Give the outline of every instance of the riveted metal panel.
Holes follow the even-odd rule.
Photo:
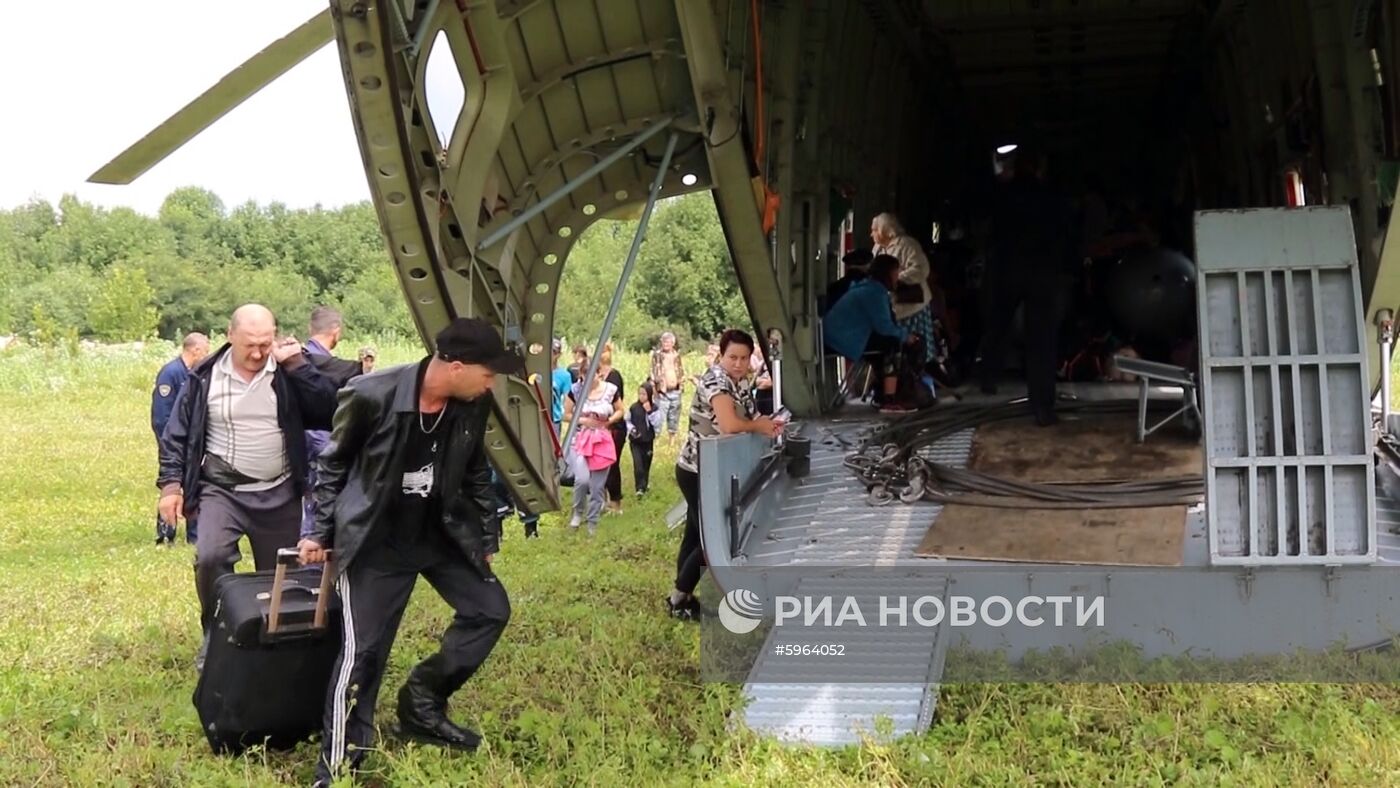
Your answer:
[[[1208,529],[1212,563],[1244,565],[1371,563],[1377,558],[1375,483],[1366,392],[1368,373],[1358,263],[1350,213],[1346,207],[1198,212],[1195,225],[1199,260],[1197,285],[1205,424]]]

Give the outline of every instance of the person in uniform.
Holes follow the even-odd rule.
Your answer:
[[[210,348],[208,336],[193,331],[185,336],[180,355],[163,366],[158,372],[152,394],[151,421],[158,449],[162,435],[173,410],[174,404],[188,377],[191,369],[208,355]],[[156,545],[173,544],[176,537],[176,525],[172,522],[167,522],[158,511],[156,517]],[[197,542],[197,524],[195,519],[186,518],[186,540],[190,545]]]

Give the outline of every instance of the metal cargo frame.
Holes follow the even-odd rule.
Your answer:
[[[1352,219],[1347,207],[1198,211],[1195,220],[1198,264],[1197,293],[1205,419],[1207,521],[1212,563],[1226,565],[1322,565],[1375,562],[1377,551],[1375,500],[1364,316]]]

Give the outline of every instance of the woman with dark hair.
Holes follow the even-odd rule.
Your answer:
[[[755,345],[753,338],[743,330],[729,329],[720,336],[718,361],[700,376],[690,413],[688,433],[677,460],[676,478],[687,505],[685,529],[677,561],[677,575],[674,589],[665,601],[672,617],[690,620],[698,618],[700,609],[694,593],[706,565],[700,536],[698,454],[699,439],[723,434],[754,433],[775,437],[782,431],[782,424],[757,413],[750,377],[750,364]]]
[[[659,407],[654,399],[655,389],[651,382],[644,382],[638,388],[637,400],[630,407],[627,418],[627,431],[632,458],[636,493],[639,498],[648,491],[655,437],[662,428],[662,421],[666,414],[666,409]]]

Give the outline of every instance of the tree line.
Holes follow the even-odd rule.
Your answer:
[[[0,214],[0,334],[17,334],[44,343],[83,338],[120,342],[160,337],[175,340],[190,330],[219,331],[236,305],[254,300],[269,306],[289,330],[296,330],[316,304],[340,307],[352,334],[412,337],[414,330],[371,204],[365,201],[333,209],[292,209],[279,203],[245,203],[229,210],[216,194],[197,186],[170,192],[154,218],[126,208],[105,209],[65,194],[56,205],[38,199]],[[708,193],[664,201],[654,214],[613,333],[614,342],[631,349],[650,347],[662,330],[674,330],[684,341],[701,342],[726,326],[747,324],[724,237]],[[611,300],[636,227],[636,220],[601,220],[580,237],[564,266],[555,316],[555,333],[576,341],[595,338]]]

